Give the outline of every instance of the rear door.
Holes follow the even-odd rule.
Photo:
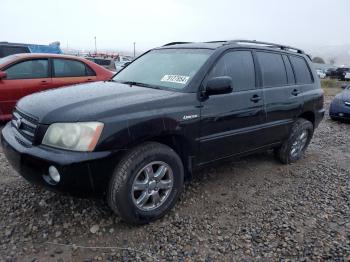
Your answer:
[[[259,135],[259,131],[265,119],[263,95],[262,90],[256,87],[257,81],[255,71],[255,64],[251,50],[240,50],[238,51],[230,51],[224,54],[213,67],[204,83],[213,77],[224,76],[231,76],[233,83],[233,92],[229,94],[217,95],[210,96],[208,99],[202,102],[201,109],[200,146],[200,162],[205,163],[237,154],[253,150],[262,146],[261,139]]]
[[[297,86],[301,92],[298,96],[303,100],[303,112],[313,112],[316,110],[314,102],[319,101],[323,101],[320,96],[319,84],[315,86],[315,83],[320,81],[315,73],[314,76],[309,65],[304,57],[295,55],[290,55],[289,57],[295,76]]]
[[[295,83],[295,80],[292,68],[288,57],[280,53],[265,51],[256,51],[257,60],[259,61],[264,96],[266,115],[266,122],[263,134],[261,137],[265,144],[273,144],[285,139],[288,136],[290,127],[296,117],[301,114],[303,102],[301,94],[301,87]]]
[[[2,70],[7,73],[7,78],[0,81],[1,99],[0,108],[3,114],[10,114],[12,111],[17,101],[21,98],[27,95],[40,91],[45,90],[47,86],[51,85],[51,78],[49,72],[49,66],[48,59],[41,59],[32,59],[19,62],[11,65]]]
[[[52,58],[53,82],[53,88],[81,83],[87,82],[91,82],[96,81],[96,74],[89,66],[82,62],[77,60],[69,59],[56,58]]]

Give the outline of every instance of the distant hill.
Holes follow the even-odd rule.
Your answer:
[[[340,66],[345,65],[350,66],[350,44],[345,44],[343,45],[333,45],[325,46],[317,48],[310,48],[306,50],[308,53],[312,55],[312,57],[318,56],[324,58],[325,62],[330,64],[334,63],[335,65]]]

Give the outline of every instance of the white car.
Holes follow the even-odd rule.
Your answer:
[[[346,72],[345,76],[344,74],[344,78],[347,82],[348,81],[350,80],[350,72]]]
[[[317,69],[316,72],[318,76],[322,79],[326,78],[326,75],[324,71],[320,69]]]

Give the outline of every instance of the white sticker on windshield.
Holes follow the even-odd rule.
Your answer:
[[[190,77],[189,76],[173,75],[164,75],[162,79],[160,80],[163,82],[170,82],[182,84],[186,84]]]

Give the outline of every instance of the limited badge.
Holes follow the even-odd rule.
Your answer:
[[[190,77],[189,76],[173,75],[164,75],[162,79],[160,80],[163,82],[170,82],[182,84],[186,84]]]

